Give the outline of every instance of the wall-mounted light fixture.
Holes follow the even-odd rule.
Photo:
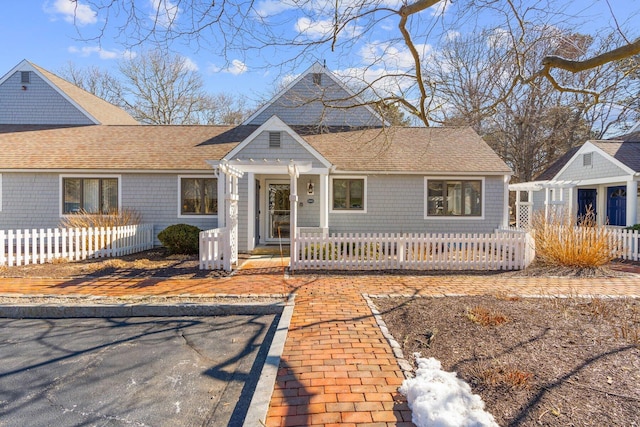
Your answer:
[[[22,85],[22,87],[21,87],[23,91],[26,91],[27,90],[27,86],[26,85]]]
[[[314,195],[315,185],[312,181],[309,181],[307,185],[307,195]]]

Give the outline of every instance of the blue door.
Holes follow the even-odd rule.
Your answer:
[[[607,211],[608,223],[609,225],[624,226],[626,225],[626,186],[607,187]]]
[[[596,215],[597,193],[597,189],[578,189],[578,219],[583,218],[589,211],[593,214],[595,219]]]

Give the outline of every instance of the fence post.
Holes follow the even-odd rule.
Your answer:
[[[0,266],[5,266],[7,262],[6,257],[6,248],[7,248],[5,232],[4,230],[0,230]]]

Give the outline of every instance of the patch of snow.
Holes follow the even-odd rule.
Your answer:
[[[473,394],[469,385],[457,377],[456,373],[446,372],[441,369],[441,364],[436,358],[421,358],[419,353],[415,353],[417,368],[415,378],[406,379],[402,384],[399,390],[408,400],[408,404],[412,411],[412,421],[418,427],[499,427],[492,415],[484,410],[485,405],[480,396]]]

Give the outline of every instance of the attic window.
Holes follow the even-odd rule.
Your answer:
[[[312,79],[314,84],[320,86],[322,83],[322,74],[320,73],[313,73],[312,75]]]
[[[279,132],[269,132],[269,148],[280,148],[281,146],[281,133]]]
[[[21,84],[30,83],[30,72],[28,71],[21,71]]]
[[[592,166],[593,156],[593,152],[589,152],[591,153],[587,153],[583,154],[583,166],[586,167],[590,167]]]

